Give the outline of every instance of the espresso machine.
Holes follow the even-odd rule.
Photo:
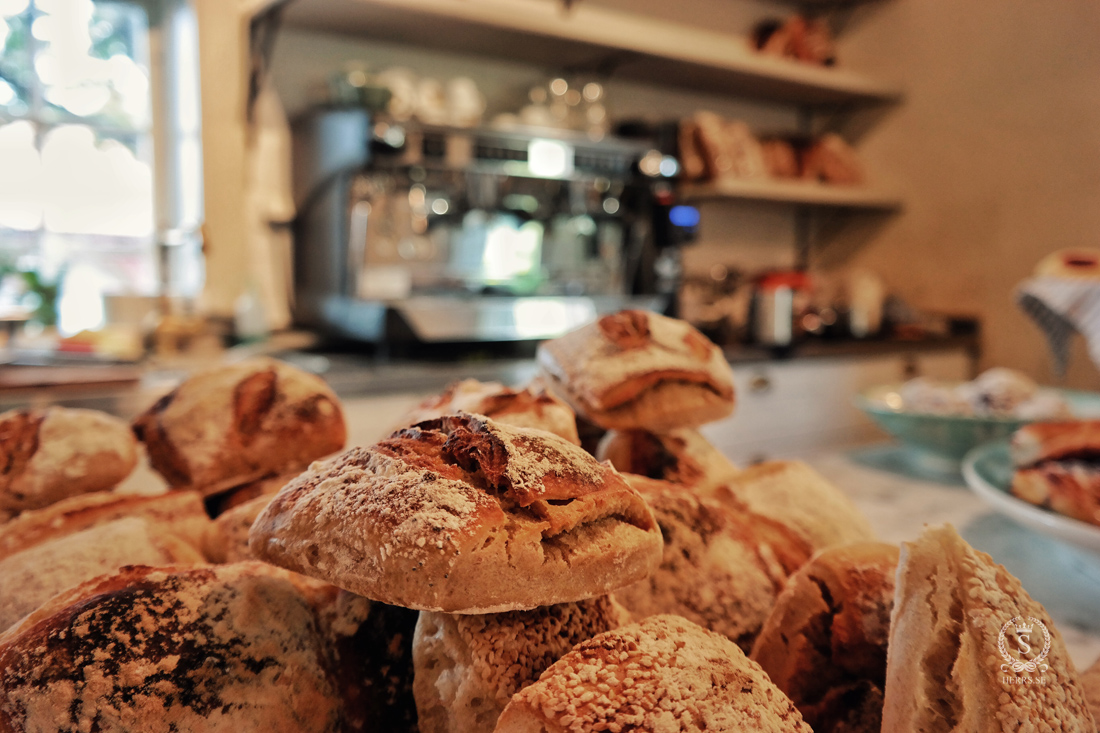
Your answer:
[[[378,343],[407,340],[427,343],[536,340],[555,336],[627,306],[667,312],[679,282],[675,246],[661,240],[668,209],[670,164],[645,141],[607,137],[596,142],[582,134],[534,129],[458,128],[376,121],[361,107],[315,109],[293,123],[295,195],[299,212],[295,227],[295,320],[339,337]]]

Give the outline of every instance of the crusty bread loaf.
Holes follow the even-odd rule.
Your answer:
[[[370,448],[357,448],[313,468],[283,488],[252,525],[249,548],[256,557],[322,579],[369,598],[406,607],[455,613],[481,613],[522,609],[595,597],[647,576],[660,563],[661,537],[650,509],[613,468],[599,463],[578,447],[548,432],[501,425],[477,416],[461,415],[432,420],[399,432]]]
[[[1033,423],[1023,426],[1013,434],[1010,445],[1013,464],[1019,468],[1031,466],[1043,461],[1082,458],[1094,458],[1100,455],[1100,420],[1082,420],[1076,421],[1042,422]]]
[[[1042,277],[1055,277],[1072,279],[1093,280],[1100,279],[1100,250],[1093,248],[1070,248],[1058,250],[1047,255],[1035,266],[1034,275]]]
[[[555,434],[575,444],[580,445],[575,415],[569,406],[551,393],[538,381],[521,390],[511,389],[497,382],[480,382],[471,378],[450,385],[441,394],[427,399],[403,417],[398,428],[460,412],[484,415],[499,423],[520,427],[541,429]]]
[[[136,564],[161,565],[177,563],[204,563],[205,559],[196,548],[181,541],[171,534],[162,534],[141,518],[129,517],[102,524],[41,543],[29,549],[9,555],[0,561],[0,631],[5,629],[55,595],[101,574],[113,572],[122,566]]]
[[[341,705],[326,656],[325,646],[312,609],[293,585],[258,562],[187,568],[126,567],[115,574],[102,576],[55,598],[0,637],[0,730],[21,733],[33,731],[77,731],[167,733],[174,731],[295,733],[339,731]]]
[[[1094,720],[1100,721],[1100,659],[1081,674],[1080,678],[1083,688],[1086,701]]]
[[[751,656],[794,703],[816,733],[880,733],[889,631],[899,548],[881,543],[858,543],[825,549],[789,579],[755,642]]]
[[[154,496],[126,495],[108,492],[98,492],[80,495],[59,501],[45,508],[24,512],[10,522],[0,525],[0,560],[16,552],[27,550],[37,545],[84,529],[127,517],[138,517],[148,522],[158,535],[170,534],[199,549],[211,523],[203,508],[202,497],[196,492],[176,491]]]
[[[136,442],[125,422],[107,414],[92,410],[49,407],[42,409],[21,409],[0,414],[0,513],[14,515],[26,510],[44,507],[71,496],[114,488],[131,473],[137,462]]]
[[[224,563],[255,559],[248,547],[250,527],[274,497],[273,493],[257,497],[224,512],[214,519],[209,525],[202,545],[204,553],[212,562]]]
[[[661,565],[652,576],[615,592],[614,597],[638,619],[661,614],[677,614],[712,631],[724,634],[747,652],[767,617],[788,574],[782,562],[777,559],[765,536],[757,532],[752,519],[735,513],[725,506],[688,488],[650,479],[628,476],[629,483],[639,490],[654,511],[664,539],[664,551]],[[809,559],[806,550],[800,561]]]
[[[347,436],[344,417],[336,396],[320,378],[274,359],[257,358],[195,374],[133,421],[133,430],[145,444],[151,464],[173,488],[191,487],[208,496],[263,477],[302,468],[315,460],[342,449]]]
[[[737,733],[744,731],[811,733],[793,704],[771,683],[766,674],[731,641],[677,616],[658,616],[605,633],[581,643],[551,667],[536,682],[517,693],[502,714],[495,729],[497,733],[584,733],[601,730],[618,731]]]
[[[861,162],[854,149],[841,137],[835,133],[826,133],[805,149],[801,157],[802,178],[816,180],[835,185],[858,185],[865,182],[866,176]]]
[[[765,517],[792,528],[816,551],[832,545],[874,540],[874,533],[867,519],[845,494],[802,461],[770,461],[751,466],[732,478],[716,491],[716,497],[724,502],[759,516]]]
[[[1009,730],[1095,731],[1079,678],[1059,633],[1044,608],[1029,596],[1017,580],[987,555],[973,549],[949,526],[927,529],[916,542],[902,544],[891,626],[882,731],[964,731],[980,733]],[[1030,644],[1016,633],[1016,623],[1030,627]],[[1039,664],[1033,670],[1010,667],[1009,662]]]
[[[297,467],[290,471],[267,476],[235,486],[224,492],[207,496],[203,502],[207,513],[211,518],[216,518],[233,508],[249,502],[261,496],[271,497],[287,484],[301,473],[301,468]]]
[[[739,469],[695,429],[684,428],[661,434],[640,430],[608,431],[599,444],[596,453],[597,460],[608,460],[618,471],[709,490],[725,484],[732,477],[739,473]]]
[[[536,681],[545,670],[581,642],[630,622],[629,613],[606,595],[589,600],[543,607],[532,610],[480,615],[455,615],[425,611],[420,614],[414,639],[415,691],[420,733],[469,733],[492,730],[501,712],[515,693]]]
[[[720,349],[688,323],[650,312],[631,310],[607,316],[557,339],[544,342],[538,349],[539,367],[547,383],[581,415],[606,429],[643,429],[660,433],[683,427],[694,427],[728,416],[734,408],[733,374]]]

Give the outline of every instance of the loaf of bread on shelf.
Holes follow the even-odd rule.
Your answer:
[[[1015,469],[1011,486],[1012,493],[1021,499],[1082,521],[1100,525],[1100,420],[1083,420],[1062,422],[1032,423],[1021,428],[1012,436],[1011,453]]]
[[[767,55],[791,59],[821,65],[834,65],[836,60],[835,46],[830,28],[823,18],[811,18],[796,14],[784,21],[770,20],[762,22],[755,27],[752,36],[753,45],[758,52]]]
[[[0,561],[0,631],[7,628],[57,594],[102,574],[113,572],[124,566],[137,564],[162,565],[177,563],[204,563],[205,559],[198,548],[188,544],[172,534],[160,533],[155,526],[136,516],[115,520],[43,542],[31,548],[9,555]]]
[[[132,421],[134,431],[145,444],[151,465],[174,488],[193,488],[208,496],[257,479],[306,467],[310,462],[342,449],[346,439],[346,425],[337,397],[320,378],[285,363],[270,358],[257,358],[201,372],[189,378]]]
[[[664,539],[664,551],[661,565],[652,576],[615,592],[614,597],[638,619],[661,614],[676,614],[729,638],[746,651],[750,649],[792,567],[809,560],[809,550],[792,536],[772,547],[773,536],[757,529],[761,524],[689,488],[641,477],[627,476],[628,481],[639,490],[654,511]]]
[[[250,531],[250,549],[256,557],[329,582],[375,600],[411,608],[459,613],[482,613],[525,609],[594,597],[648,576],[661,561],[661,535],[649,507],[613,468],[598,462],[578,447],[546,431],[509,427],[478,416],[458,415],[428,421],[396,433],[370,448],[355,448],[327,462],[319,463],[285,487],[257,518]]]
[[[835,185],[859,185],[865,183],[866,176],[863,167],[856,152],[842,137],[835,133],[826,133],[814,141],[803,150],[801,158],[802,178]]]
[[[764,151],[759,141],[744,122],[725,119],[710,111],[700,111],[695,114],[693,119],[697,146],[704,164],[706,177],[714,180],[733,179],[737,180],[765,178],[768,173]]]
[[[577,413],[605,429],[643,429],[660,433],[684,427],[694,427],[732,414],[735,399],[732,372],[720,348],[688,323],[647,311],[629,310],[609,315],[561,337],[540,344],[538,351],[539,367],[548,384],[573,407]]]
[[[575,414],[567,404],[552,394],[537,380],[526,388],[513,389],[496,382],[481,382],[470,378],[450,385],[439,395],[426,399],[405,416],[398,427],[403,427],[423,421],[461,412],[484,415],[499,423],[520,427],[547,430],[579,446]]]
[[[926,529],[916,541],[902,544],[891,624],[882,731],[964,730],[976,733],[1011,730],[1093,731],[1095,725],[1075,668],[1061,636],[1044,607],[1030,597],[1015,577],[988,556],[968,545],[951,526]]]
[[[790,528],[816,551],[832,545],[874,540],[875,536],[868,520],[847,496],[804,462],[798,461],[770,461],[748,467],[715,491],[717,499],[743,511],[766,518]]]
[[[880,733],[887,662],[887,647],[899,552],[896,546],[880,543],[857,543],[824,549],[789,579],[756,640],[751,656],[798,708],[815,733]]]
[[[72,496],[111,489],[123,481],[133,470],[137,462],[137,444],[124,421],[96,410],[49,407],[41,409],[17,409],[0,414],[0,515],[13,516],[27,510],[41,508]]]
[[[782,138],[768,138],[761,141],[762,147],[769,176],[773,178],[784,179],[797,179],[801,174],[800,153],[790,141]]]
[[[1039,277],[1053,277],[1087,281],[1100,279],[1100,249],[1079,247],[1058,250],[1047,255],[1036,264],[1034,274]]]
[[[517,693],[502,713],[495,730],[499,733],[581,733],[587,731],[668,731],[726,733],[745,731],[811,733],[792,702],[772,684],[765,673],[729,640],[675,615],[656,616],[597,636],[580,644],[549,668],[538,681]]]
[[[493,730],[502,711],[515,693],[535,682],[544,671],[579,643],[630,622],[629,613],[606,595],[592,599],[537,608],[532,610],[479,615],[455,615],[425,611],[420,614],[414,641],[415,691],[420,733],[462,733]]]
[[[12,554],[30,549],[42,543],[115,520],[131,517],[143,519],[151,525],[157,535],[170,534],[195,547],[200,547],[211,521],[204,511],[202,497],[197,492],[179,491],[150,496],[100,492],[84,494],[59,501],[45,508],[24,512],[10,522],[0,525],[0,560]]]
[[[683,428],[659,434],[643,430],[615,430],[607,432],[599,444],[596,453],[597,459],[609,461],[620,472],[639,475],[708,490],[722,485],[741,471],[702,435],[695,429]]]

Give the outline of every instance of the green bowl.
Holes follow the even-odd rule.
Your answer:
[[[1014,418],[932,414],[908,412],[889,405],[902,403],[898,391],[901,385],[883,385],[866,390],[856,397],[855,403],[883,429],[903,443],[931,454],[938,458],[957,463],[973,448],[992,441],[1008,439],[1018,428],[1035,420]],[[1076,417],[1100,418],[1100,394],[1068,390],[1058,390]]]

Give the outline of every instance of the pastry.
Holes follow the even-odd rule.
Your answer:
[[[795,704],[815,733],[880,733],[890,619],[893,604],[898,547],[880,543],[859,543],[832,547],[821,552],[789,579],[755,642],[751,657]]]
[[[615,592],[614,597],[638,619],[661,614],[677,614],[712,631],[725,635],[744,649],[749,650],[789,573],[777,558],[765,536],[755,531],[752,519],[736,513],[715,501],[688,489],[663,482],[637,477],[628,477],[654,511],[664,539],[664,552],[661,565],[653,575]],[[804,550],[799,562],[805,562],[810,554]]]
[[[347,436],[344,417],[336,396],[320,378],[284,363],[269,358],[258,358],[216,368],[192,376],[134,420],[133,431],[145,444],[151,465],[174,488],[193,488],[208,496],[266,476],[306,467],[310,462],[342,449]]]
[[[382,602],[412,608],[460,613],[482,613],[526,609],[598,596],[647,576],[660,562],[662,540],[651,511],[613,468],[599,463],[578,447],[545,431],[509,427],[478,416],[458,415],[420,423],[368,448],[356,448],[312,468],[282,489],[256,520],[249,533],[252,555]]]
[[[1100,250],[1093,248],[1070,248],[1055,251],[1044,257],[1035,267],[1034,274],[1039,277],[1053,277],[1084,280],[1095,280],[1100,279]]]
[[[1096,461],[1100,453],[1100,421],[1074,421],[1072,422],[1032,423],[1021,428],[1014,434],[1011,443],[1011,454],[1015,470],[1012,481],[1011,490],[1014,495],[1031,503],[1049,508],[1061,514],[1083,521],[1100,525],[1100,464]]]
[[[958,731],[976,733],[1033,730],[1092,732],[1095,728],[1080,681],[1060,635],[1044,608],[1030,597],[1017,579],[986,555],[971,548],[950,526],[927,529],[915,542],[902,544],[891,623],[882,731]]]
[[[630,622],[630,615],[607,595],[589,600],[543,607],[532,610],[480,615],[455,615],[425,611],[420,614],[413,647],[416,674],[414,688],[419,716],[420,733],[470,733],[493,730],[499,715],[514,694],[537,680],[543,672],[580,642]]]
[[[708,490],[722,485],[741,471],[695,429],[684,428],[661,434],[640,430],[608,431],[599,444],[596,453],[597,459],[609,461],[620,472],[644,476]]]
[[[869,522],[846,495],[801,461],[771,461],[755,465],[730,478],[726,484],[716,490],[716,498],[749,513],[770,519],[793,530],[816,551],[832,545],[874,540],[875,536]]]
[[[578,645],[546,671],[537,682],[516,693],[502,714],[495,729],[497,733],[580,733],[590,731],[622,731],[736,733],[744,731],[812,733],[793,704],[771,683],[766,674],[726,637],[708,631],[680,617],[664,615],[606,632]]]
[[[459,412],[484,415],[502,424],[547,430],[575,444],[580,445],[574,413],[568,405],[550,393],[538,382],[523,389],[515,390],[496,382],[480,382],[471,378],[450,385],[442,394],[427,399],[405,416],[401,423],[401,427]]]
[[[866,178],[863,167],[854,149],[841,137],[834,133],[826,133],[809,145],[802,153],[801,166],[802,178],[813,180],[835,185],[858,185],[864,183]]]
[[[256,562],[223,566],[153,568],[136,565],[93,580],[55,598],[0,637],[0,730],[22,733],[41,730],[164,733],[172,731],[263,731],[267,733],[335,733],[340,730],[341,704],[314,612],[305,597],[276,570]]]
[[[693,427],[729,416],[735,407],[732,372],[720,349],[689,324],[651,312],[630,310],[610,315],[559,338],[542,343],[538,350],[538,364],[548,383],[582,416],[607,429],[643,429],[659,433],[685,427]]]
[[[50,407],[42,409],[19,409],[0,414],[0,514],[16,515],[25,510],[44,507],[71,496],[110,489],[123,481],[133,470],[137,461],[136,442],[124,422],[105,413],[92,410]]]

